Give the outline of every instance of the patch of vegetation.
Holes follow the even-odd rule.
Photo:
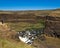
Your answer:
[[[32,46],[28,45],[21,42],[10,41],[5,39],[0,38],[0,48],[35,48]]]
[[[8,25],[11,29],[11,30],[20,31],[24,30],[28,28],[44,28],[44,26],[43,22],[39,22],[34,24],[25,22],[20,22],[16,23],[7,23]]]

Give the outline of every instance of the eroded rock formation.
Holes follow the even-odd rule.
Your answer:
[[[45,30],[45,34],[49,36],[60,37],[60,17],[58,16],[46,16],[45,28],[44,32]]]

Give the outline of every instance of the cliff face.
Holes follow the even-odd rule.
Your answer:
[[[56,16],[46,16],[45,28],[44,32],[45,30],[45,34],[49,36],[60,37],[60,17]]]
[[[0,21],[3,22],[30,22],[33,23],[31,22],[36,22],[35,19],[36,18],[34,14],[0,14]]]
[[[60,37],[60,11],[59,10],[58,11],[51,11],[51,12],[49,12],[51,14],[47,15],[48,12],[47,13],[43,12],[43,14],[40,16],[40,15],[36,15],[36,13],[38,14],[37,12],[36,13],[26,13],[26,14],[24,14],[25,12],[23,14],[18,14],[16,13],[16,14],[14,13],[14,14],[0,14],[0,20],[1,22],[31,22],[31,23],[37,23],[37,20],[41,19],[45,21],[45,29],[44,29],[44,32],[46,35],[48,35],[48,36],[56,36],[56,37]],[[40,12],[39,13],[40,14]],[[45,14],[46,14],[46,15]],[[43,15],[43,16],[42,16]],[[46,15],[47,15],[47,16]]]

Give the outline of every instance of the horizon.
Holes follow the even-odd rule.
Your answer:
[[[60,8],[54,8],[50,9],[0,9],[0,11],[31,11],[34,10],[32,11],[37,10],[49,10],[60,9]]]
[[[29,10],[25,9],[6,9],[8,10],[4,9],[1,9],[0,11],[35,11],[44,10],[48,10],[46,11],[51,10],[53,10],[60,9],[60,8],[53,8],[51,9],[27,9]]]
[[[60,8],[60,0],[1,0],[0,3],[0,10],[11,11],[9,10],[14,11],[21,11],[24,10],[22,11],[27,10],[48,10]]]

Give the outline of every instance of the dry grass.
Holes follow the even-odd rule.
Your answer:
[[[8,40],[0,38],[0,48],[33,48],[33,46],[28,45],[21,42],[17,42],[12,40],[13,41],[9,40]]]
[[[60,48],[60,39],[52,37],[47,37],[46,35],[46,43],[49,48]]]

